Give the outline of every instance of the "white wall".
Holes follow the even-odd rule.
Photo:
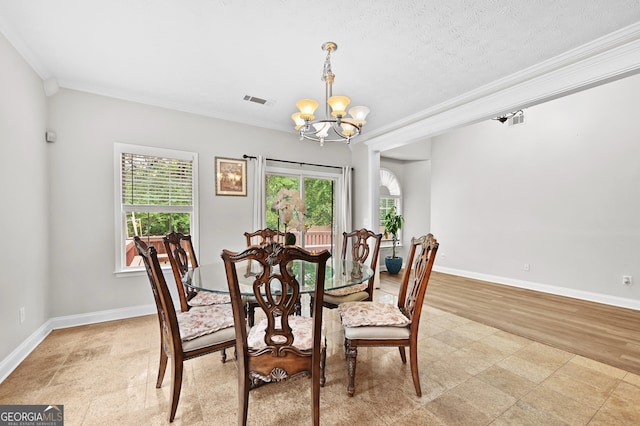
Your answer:
[[[351,164],[351,155],[347,146],[328,144],[320,148],[317,143],[299,141],[296,134],[271,131],[214,119],[68,90],[62,90],[51,99],[51,127],[57,132],[58,141],[51,146],[51,248],[52,317],[58,317],[154,303],[146,276],[118,278],[114,274],[114,231],[113,144],[117,142],[193,151],[199,153],[199,185],[200,221],[199,261],[203,263],[218,261],[222,248],[239,249],[245,246],[243,233],[252,228],[252,179],[249,175],[248,197],[229,197],[215,196],[214,177],[214,156],[241,158],[243,154],[267,156],[273,158],[341,166]],[[248,168],[252,171],[253,163],[249,161]]]
[[[374,183],[371,179],[379,174],[380,153],[370,151],[366,145],[362,143],[356,143],[351,145],[353,174],[352,229],[359,229],[363,228],[372,229],[372,224],[376,222],[377,218],[372,208],[372,204],[377,198],[377,194],[373,192],[378,190],[377,179]]]
[[[527,124],[511,127],[492,121],[487,121],[432,138],[432,230],[441,244],[436,265],[439,269],[482,278],[640,309],[640,125],[637,95],[640,91],[640,76],[634,76],[524,110]],[[622,275],[632,275],[636,282],[631,286],[622,286]],[[524,264],[530,264],[530,271],[524,271]]]
[[[425,235],[431,231],[431,160],[425,160],[423,161],[413,161],[405,162],[402,185],[403,191],[403,202],[405,214],[405,223],[403,227],[403,245],[408,248],[412,238]],[[407,248],[403,251],[406,260]],[[434,235],[437,239],[438,235]]]
[[[401,245],[396,248],[396,255],[402,257],[405,263],[412,237],[419,237],[430,232],[431,213],[430,208],[431,199],[430,186],[431,165],[429,160],[419,161],[410,161],[398,160],[382,157],[380,163],[380,168],[385,168],[393,172],[399,180],[402,192],[402,214],[405,220],[401,232]],[[384,258],[391,255],[391,247],[381,249],[379,261],[380,265],[384,265]]]
[[[0,218],[2,224],[3,242],[0,246],[0,333],[0,361],[4,359],[21,343],[44,323],[49,316],[49,301],[50,297],[48,267],[48,242],[47,151],[49,147],[44,138],[47,117],[46,100],[41,80],[6,40],[4,36],[0,35],[0,144],[2,151],[0,158],[0,199],[2,203]],[[19,307],[24,307],[26,316],[22,324],[19,320]],[[2,376],[0,367],[0,381]]]

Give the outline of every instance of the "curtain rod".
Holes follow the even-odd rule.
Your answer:
[[[329,168],[342,169],[342,168],[343,167],[309,163],[285,160],[283,160],[270,158],[266,158],[266,160],[271,161],[287,163],[294,164],[304,165]],[[257,157],[244,154],[243,157],[245,159],[256,159]]]

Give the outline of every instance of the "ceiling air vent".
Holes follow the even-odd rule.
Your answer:
[[[251,96],[249,95],[245,95],[243,99],[246,101],[257,103],[263,105],[267,103],[267,100],[256,97]]]

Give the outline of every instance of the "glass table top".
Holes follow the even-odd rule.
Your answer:
[[[324,289],[329,290],[347,287],[367,281],[373,276],[373,270],[368,266],[359,262],[337,259],[329,259],[326,266]],[[229,293],[228,286],[223,262],[218,263],[204,264],[190,271],[185,277],[184,283],[193,289],[222,293]],[[300,293],[311,293],[315,291],[315,284],[316,264],[309,263],[299,260],[291,262],[291,270],[300,284]],[[236,262],[236,268],[241,294],[246,295],[253,295],[252,287],[256,274],[260,272],[260,264],[255,262]]]

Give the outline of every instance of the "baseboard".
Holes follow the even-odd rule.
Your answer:
[[[18,366],[48,335],[53,330],[85,325],[134,317],[147,315],[157,313],[155,305],[144,305],[132,307],[124,308],[52,318],[47,321],[26,339],[13,351],[4,359],[0,363],[0,383],[2,383]]]
[[[117,309],[81,314],[67,316],[54,318],[50,320],[52,330],[91,324],[148,315],[157,313],[155,305],[142,305],[139,306]]]
[[[433,271],[469,278],[510,286],[520,288],[526,289],[593,302],[624,308],[636,310],[640,310],[640,301],[598,293],[584,291],[545,284],[479,273],[443,267],[438,267],[434,266]]]
[[[49,320],[41,326],[17,347],[4,359],[0,363],[0,383],[2,383],[13,371],[46,337],[52,330]]]

